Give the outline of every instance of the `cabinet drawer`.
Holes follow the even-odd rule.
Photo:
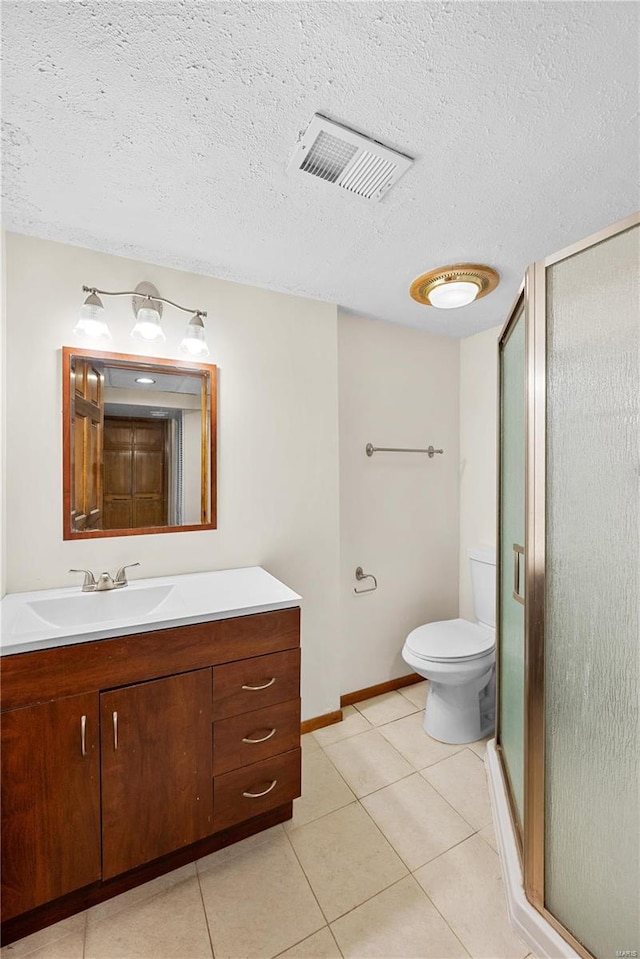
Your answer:
[[[299,696],[300,668],[300,649],[296,648],[272,654],[243,660],[213,667],[213,719],[218,720],[256,710],[266,706],[291,700]]]
[[[214,831],[219,831],[239,822],[252,818],[301,796],[301,750],[297,749],[214,778]]]
[[[300,747],[300,700],[297,699],[225,719],[214,724],[213,749],[213,774],[218,775]]]

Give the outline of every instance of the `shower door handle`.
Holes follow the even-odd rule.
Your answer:
[[[513,547],[513,557],[514,561],[513,566],[513,588],[512,595],[515,600],[524,606],[525,600],[524,596],[520,591],[521,578],[520,573],[520,556],[524,556],[524,547],[514,542]]]

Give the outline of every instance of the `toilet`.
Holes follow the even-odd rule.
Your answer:
[[[475,623],[460,618],[430,623],[416,628],[407,636],[402,652],[403,659],[415,672],[429,680],[429,686],[423,724],[426,732],[435,739],[449,744],[461,744],[475,741],[493,733],[495,717],[495,550],[487,548],[473,548],[468,550],[471,569]]]

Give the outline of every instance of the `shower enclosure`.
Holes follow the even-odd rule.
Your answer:
[[[640,407],[640,218],[636,215],[528,268],[522,290],[500,337],[500,432],[498,517],[498,695],[496,751],[507,796],[527,900],[568,945],[566,954],[601,959],[640,956],[640,797],[639,793],[640,585],[639,411]]]

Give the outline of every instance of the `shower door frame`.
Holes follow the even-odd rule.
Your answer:
[[[497,499],[496,514],[497,520],[496,543],[497,564],[496,571],[496,662],[501,665],[501,611],[502,591],[501,587],[502,511],[502,420],[503,386],[502,363],[504,349],[519,319],[525,326],[525,345],[527,338],[527,323],[525,283],[520,288],[498,339],[498,430],[497,455]],[[502,772],[519,856],[522,866],[524,857],[523,838],[523,826],[516,801],[508,766],[501,740],[500,722],[501,694],[501,668],[496,669],[496,749]],[[527,386],[525,381],[525,418],[527,414],[526,392]],[[526,536],[527,515],[525,508],[525,538]],[[526,774],[526,762],[523,754],[524,769]],[[525,490],[526,486],[526,458],[525,460]],[[527,365],[525,352],[525,375]],[[525,580],[525,601],[527,589]],[[525,680],[527,671],[525,663]]]
[[[496,741],[521,859],[525,895],[531,904],[583,959],[595,958],[545,906],[545,709],[544,688],[545,666],[546,460],[546,388],[547,268],[640,225],[640,213],[635,213],[531,265],[526,272],[523,290],[519,292],[499,339],[499,355],[523,304],[524,309],[525,337],[525,587],[524,787],[524,822],[520,825],[503,754],[500,747],[499,697],[496,706]],[[498,447],[497,555],[499,564],[501,553],[500,429]],[[500,416],[502,398],[501,365],[500,361],[498,365]],[[496,603],[500,603],[500,571],[498,567]],[[499,655],[500,630],[497,617],[497,655]],[[498,678],[497,697],[501,693]]]

